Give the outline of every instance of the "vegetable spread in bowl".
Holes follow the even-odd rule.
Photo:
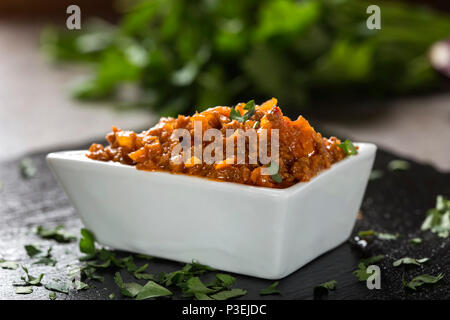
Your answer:
[[[218,106],[190,116],[180,115],[176,118],[161,118],[157,125],[140,133],[126,131],[113,127],[113,131],[106,136],[109,146],[98,144],[92,144],[87,155],[91,160],[112,161],[135,166],[139,170],[164,171],[199,176],[217,180],[273,188],[285,188],[300,182],[306,182],[323,170],[328,168],[348,155],[356,153],[356,148],[347,140],[343,143],[335,137],[325,138],[310,125],[306,119],[301,116],[294,121],[283,115],[281,110],[277,105],[277,100],[274,98],[256,106],[253,100],[247,103],[240,103],[233,107]]]

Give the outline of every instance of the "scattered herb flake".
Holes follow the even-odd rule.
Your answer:
[[[62,293],[67,294],[69,293],[70,284],[69,284],[65,281],[56,280],[52,280],[44,285],[44,287],[48,290]]]
[[[81,231],[82,238],[80,239],[79,246],[80,251],[89,255],[89,256],[93,256],[96,254],[95,241],[95,237],[93,233],[88,230],[83,228]]]
[[[155,282],[150,280],[142,288],[137,295],[136,299],[138,300],[142,300],[152,298],[164,296],[168,296],[172,295],[172,292],[160,285]]]
[[[244,295],[247,294],[247,291],[242,289],[234,288],[234,289],[223,291],[216,293],[210,296],[212,299],[217,300],[227,300],[233,298],[239,297]]]
[[[271,162],[269,166],[267,168],[268,171],[271,176],[271,177],[276,183],[280,183],[282,182],[282,178],[280,174],[279,173],[279,167],[278,163],[274,162]]]
[[[58,242],[63,243],[67,243],[76,240],[76,236],[73,235],[64,230],[64,226],[60,225],[54,228],[46,228],[42,226],[38,226],[36,229],[36,234],[42,238],[45,239],[52,239]]]
[[[369,177],[369,180],[374,181],[372,180],[376,180],[382,178],[384,174],[382,170],[372,170],[372,171]]]
[[[0,260],[0,268],[4,269],[15,270],[18,268],[18,264],[17,263],[12,261],[8,261]]]
[[[251,101],[247,102],[243,109],[247,111],[243,116],[242,114],[234,107],[230,109],[230,118],[231,120],[235,120],[241,123],[244,123],[251,118],[254,114],[256,110],[255,108],[255,104],[254,100],[249,100]]]
[[[395,160],[390,161],[387,166],[388,170],[393,171],[395,171],[400,170],[405,171],[410,169],[410,163],[404,160],[395,159]]]
[[[363,263],[359,263],[358,268],[360,268],[354,271],[353,270],[353,274],[357,277],[359,281],[366,281],[370,276],[371,275],[367,273],[367,266]]]
[[[328,293],[329,291],[337,289],[336,288],[337,282],[336,280],[332,280],[318,285],[314,288],[314,295],[318,296],[319,295],[329,294]]]
[[[109,299],[114,299],[115,298],[115,294],[113,293],[112,292],[109,296]]]
[[[400,236],[400,234],[396,233],[397,234],[384,233],[380,233],[376,232],[375,235],[376,235],[378,239],[383,240],[395,240],[399,238]]]
[[[375,255],[377,256],[373,256],[362,260],[359,262],[363,264],[366,266],[372,265],[377,263],[383,260],[386,257],[383,255]]]
[[[225,287],[229,287],[233,285],[236,281],[236,278],[230,275],[226,274],[216,274],[217,283],[215,284],[218,286]]]
[[[415,237],[417,238],[413,238],[409,240],[409,243],[416,245],[421,244],[423,242],[421,238]]]
[[[29,294],[33,293],[33,287],[31,286],[24,286],[20,287],[17,287],[15,293],[18,294]]]
[[[277,281],[273,283],[266,288],[260,290],[259,293],[261,295],[271,295],[280,294],[280,291],[275,288],[279,285],[279,282]]]
[[[55,292],[50,292],[49,295],[49,299],[52,300],[56,300],[56,296],[57,297]]]
[[[407,265],[413,264],[416,265],[420,265],[429,260],[429,258],[416,259],[408,257],[404,257],[404,258],[399,259],[394,262],[393,265],[395,267],[402,265],[402,264]]]
[[[45,274],[41,274],[37,277],[30,275],[28,270],[26,267],[22,266],[22,268],[26,275],[26,277],[22,276],[21,278],[26,284],[34,286],[37,286],[41,284],[41,281],[44,275]]]
[[[26,158],[22,159],[19,165],[20,171],[23,178],[27,179],[31,178],[35,176],[37,171],[31,158]]]
[[[43,253],[42,252],[37,245],[25,245],[24,247],[29,257],[31,257],[31,258],[41,253]]]
[[[404,273],[402,276],[402,282],[404,286],[405,287],[410,289],[415,290],[419,287],[425,284],[432,284],[436,283],[442,279],[445,276],[441,273],[436,276],[428,275],[430,274],[425,274],[414,277],[411,281],[407,282],[404,277]]]
[[[445,197],[439,194],[436,199],[436,204],[435,208],[428,210],[426,218],[422,224],[421,229],[424,231],[429,230],[434,233],[437,233],[439,237],[446,238],[450,235],[450,200]]]
[[[351,155],[355,155],[358,153],[357,149],[352,142],[348,139],[346,139],[343,143],[339,144],[337,144],[338,147],[342,149],[347,156]]]
[[[201,280],[197,277],[191,277],[186,281],[186,285],[187,289],[185,292],[187,294],[193,294],[200,293],[207,294],[215,292],[216,291],[205,286]]]
[[[121,293],[125,296],[131,297],[133,298],[137,296],[143,287],[140,284],[136,283],[124,283],[121,276],[119,272],[116,272],[114,278],[116,285],[121,289]]]

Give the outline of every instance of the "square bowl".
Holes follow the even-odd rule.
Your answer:
[[[296,184],[286,189],[275,189],[209,180],[204,178],[165,172],[151,172],[138,170],[134,167],[117,163],[92,160],[86,157],[86,150],[51,153],[47,157],[48,164],[70,199],[86,227],[94,233],[99,243],[114,248],[182,262],[197,261],[217,269],[268,279],[280,279],[295,271],[320,255],[344,242],[350,235],[363,197],[376,152],[376,145],[358,142],[359,150],[357,155],[348,157],[321,172],[308,182]]]

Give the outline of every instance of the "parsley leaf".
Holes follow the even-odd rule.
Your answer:
[[[68,282],[64,281],[60,281],[58,278],[57,280],[53,280],[45,284],[44,287],[48,290],[62,293],[67,294],[69,293],[69,287]]]
[[[26,158],[22,159],[19,165],[20,171],[22,175],[22,177],[27,179],[31,178],[35,176],[37,171],[35,167],[31,158]]]
[[[367,230],[363,231],[359,231],[358,234],[359,237],[367,239],[372,237],[375,236],[379,239],[382,240],[394,240],[398,239],[401,235],[397,233],[395,234],[387,233],[383,233],[377,232],[373,230]]]
[[[367,273],[367,266],[363,263],[359,263],[358,266],[359,269],[358,269],[354,271],[353,270],[353,274],[357,277],[359,281],[366,281],[370,276],[371,275]]]
[[[26,277],[22,276],[21,279],[28,285],[35,286],[39,286],[44,275],[45,274],[41,274],[37,277],[30,275],[28,270],[26,267],[22,266],[22,268],[26,275]]]
[[[387,166],[388,170],[393,171],[401,170],[405,171],[410,169],[410,163],[406,161],[397,159],[389,162]]]
[[[428,210],[426,219],[424,221],[421,227],[422,231],[429,230],[434,233],[437,233],[439,237],[446,238],[450,235],[450,200],[445,197],[439,194],[436,199],[436,204],[435,208]]]
[[[217,283],[215,284],[218,286],[225,287],[229,287],[233,285],[236,281],[236,278],[230,275],[226,274],[216,274]]]
[[[404,257],[404,258],[399,259],[394,262],[393,265],[395,267],[402,265],[402,264],[407,265],[412,264],[416,265],[420,265],[425,262],[429,260],[429,258],[416,259],[408,257]]]
[[[116,285],[121,289],[121,293],[125,296],[131,297],[133,298],[137,296],[143,287],[140,284],[136,283],[124,283],[121,276],[119,272],[116,272],[114,278]]]
[[[338,147],[342,149],[347,156],[350,155],[356,155],[358,152],[356,148],[353,144],[349,139],[346,139],[343,143],[339,144],[337,144]]]
[[[337,282],[336,280],[332,280],[318,285],[314,288],[314,295],[318,296],[319,295],[323,295],[328,293],[329,291],[337,289],[336,288]]]
[[[142,266],[135,271],[134,272],[133,274],[135,278],[139,279],[150,280],[155,280],[154,275],[153,275],[149,273],[145,273],[146,270],[148,266],[148,264],[146,264]]]
[[[83,228],[81,231],[82,238],[80,239],[79,246],[80,251],[87,254],[93,257],[96,253],[95,244],[95,237],[93,233],[88,230]]]
[[[405,287],[410,289],[415,290],[419,287],[425,284],[432,284],[436,283],[442,279],[443,278],[443,274],[441,273],[436,276],[434,276],[427,274],[420,275],[415,277],[409,282],[406,281],[404,277],[404,273],[402,276],[402,282],[404,286]]]
[[[268,288],[261,289],[259,292],[260,295],[269,295],[280,294],[280,291],[275,288],[279,285],[279,282],[277,281],[275,282],[267,287]]]
[[[18,268],[18,264],[16,262],[10,261],[0,260],[0,268],[5,269],[16,270]]]
[[[200,293],[207,294],[215,292],[216,290],[211,289],[204,285],[204,283],[197,277],[190,277],[186,282],[186,287],[185,294],[195,294]]]
[[[271,176],[271,177],[276,183],[280,183],[282,182],[282,178],[280,174],[279,173],[279,167],[278,163],[274,162],[271,162],[269,166],[267,168],[268,171]]]
[[[21,287],[17,287],[15,293],[18,294],[29,294],[33,293],[33,287],[31,286],[25,286]]]
[[[362,263],[366,266],[373,265],[371,264],[376,264],[376,263],[381,261],[386,257],[383,255],[375,255],[377,256],[373,256],[362,260],[359,262]]]
[[[412,244],[417,245],[422,243],[422,239],[417,237],[415,238],[413,238],[408,241],[408,242]]]
[[[376,170],[372,170],[369,177],[369,180],[374,181],[372,180],[376,180],[382,178],[384,174],[382,170],[378,170],[374,169]]]
[[[247,292],[247,291],[242,289],[234,288],[234,289],[223,291],[217,293],[210,296],[212,299],[217,300],[227,300],[233,298],[234,298],[245,295]]]
[[[147,284],[144,285],[137,295],[136,299],[139,300],[164,296],[169,296],[174,294],[166,288],[160,285],[155,282],[150,280]]]
[[[254,100],[249,100],[244,107],[245,108],[243,109],[248,111],[243,115],[234,107],[230,109],[230,118],[231,120],[235,120],[241,123],[244,123],[252,117],[255,113],[256,112]]]
[[[49,299],[51,300],[55,300],[56,298],[56,293],[54,292],[50,292],[49,295]]]
[[[60,225],[52,229],[50,228],[46,228],[42,226],[38,226],[36,230],[36,234],[42,238],[45,239],[52,239],[58,242],[65,243],[67,243],[76,240],[75,236],[69,233],[64,230],[64,226]]]
[[[40,264],[52,266],[55,266],[57,262],[56,260],[52,258],[51,251],[52,251],[52,247],[49,247],[47,251],[46,256],[40,258],[40,259],[33,263],[34,264]]]
[[[24,247],[29,257],[31,258],[41,253],[42,252],[37,245],[25,245]]]

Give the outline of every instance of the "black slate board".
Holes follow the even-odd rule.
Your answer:
[[[280,281],[279,289],[283,294],[276,296],[259,297],[259,290],[269,285],[272,281],[237,275],[237,287],[247,289],[249,294],[239,299],[313,299],[313,289],[317,284],[334,279],[338,281],[337,289],[324,298],[329,299],[450,299],[450,239],[442,239],[433,234],[420,232],[420,226],[428,209],[434,207],[436,194],[450,195],[450,174],[440,173],[431,167],[410,161],[411,170],[390,172],[386,168],[388,161],[400,158],[388,152],[378,150],[374,168],[384,170],[383,178],[369,182],[361,209],[363,218],[357,221],[353,235],[362,230],[373,229],[379,232],[401,233],[404,237],[393,241],[374,240],[364,248],[358,247],[352,239],[315,260],[291,275]],[[21,159],[0,163],[0,181],[3,185],[0,194],[0,259],[13,260],[30,268],[31,274],[45,273],[43,283],[56,278],[66,278],[68,266],[78,264],[79,251],[77,243],[63,244],[38,238],[31,230],[38,225],[53,226],[64,224],[69,231],[77,235],[82,225],[75,211],[49,171],[45,161],[46,152],[29,155],[38,170],[36,176],[29,179],[22,178],[18,166]],[[381,268],[381,290],[370,290],[352,274],[360,259],[382,253],[387,257],[379,264]],[[123,298],[113,280],[115,269],[100,273],[106,277],[104,283],[89,281],[94,287],[84,291],[57,294],[57,299],[108,299],[109,293],[115,293],[115,299]],[[11,283],[19,281],[23,271],[0,269],[0,299],[48,299],[49,292],[43,287],[35,287],[34,293],[27,295],[17,295]],[[23,246],[31,243],[38,243],[45,249],[51,245],[58,264],[54,267],[32,265],[33,260],[28,258]],[[437,274],[443,271],[445,278],[435,285],[422,287],[416,292],[403,289],[401,279],[403,271],[407,279],[422,273]],[[404,255],[418,258],[429,257],[430,261],[420,267],[394,268],[391,263]],[[162,271],[168,272],[179,269],[182,264],[154,258],[150,263],[149,271],[156,274]],[[424,239],[424,243],[415,247],[408,243],[408,239],[419,236]],[[132,277],[125,271],[121,271],[125,281],[131,281]],[[65,149],[86,149],[85,145]],[[144,264],[145,260],[137,260],[137,266]],[[206,275],[205,280],[215,275]],[[177,294],[174,299],[181,298]]]

